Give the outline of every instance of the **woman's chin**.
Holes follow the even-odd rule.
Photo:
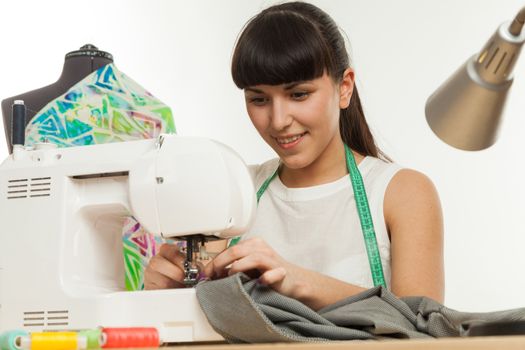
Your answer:
[[[287,168],[291,169],[296,170],[304,168],[309,165],[310,161],[309,163],[305,158],[300,156],[301,155],[295,155],[291,156],[281,156],[280,158],[282,162]]]

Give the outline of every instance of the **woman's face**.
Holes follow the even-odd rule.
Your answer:
[[[310,165],[333,147],[342,146],[339,130],[339,118],[340,108],[347,108],[353,85],[353,71],[350,71],[351,86],[344,78],[342,84],[336,84],[330,76],[325,74],[319,78],[312,80],[280,85],[258,85],[245,88],[245,95],[247,110],[251,120],[257,130],[262,137],[277,153],[285,165],[292,169],[300,169]]]

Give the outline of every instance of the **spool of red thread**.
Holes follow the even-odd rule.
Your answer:
[[[102,335],[101,348],[128,348],[151,347],[159,347],[160,341],[158,332],[156,328],[142,327],[132,327],[128,328],[102,328]]]

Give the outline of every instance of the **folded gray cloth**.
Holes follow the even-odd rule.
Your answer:
[[[525,320],[525,308],[487,313],[469,313],[452,310],[429,298],[423,297],[410,297],[398,298],[382,287],[375,287],[326,307],[316,312],[297,300],[282,295],[243,274],[238,274],[219,280],[202,282],[196,286],[197,297],[202,308],[212,327],[228,341],[235,343],[286,342],[315,342],[331,340],[364,340],[394,338],[456,337],[465,335],[471,325],[484,322]]]

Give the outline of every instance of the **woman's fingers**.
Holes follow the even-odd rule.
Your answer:
[[[217,256],[205,267],[204,273],[211,278],[220,278],[240,272],[246,273],[253,277],[258,277],[266,271],[271,270],[281,265],[282,261],[268,245],[262,239],[254,238],[242,242],[235,246],[229,248]]]
[[[290,296],[296,288],[297,283],[295,281],[298,275],[299,269],[282,258],[265,242],[261,239],[256,238],[249,239],[227,249],[218,255],[209,263],[205,266],[204,271],[207,277],[214,279],[221,278],[241,272],[245,273],[253,278],[258,278],[259,283],[269,286],[280,293]]]
[[[277,268],[269,270],[263,273],[259,278],[259,282],[266,285],[271,285],[277,283],[282,282],[286,276],[287,270],[283,267],[277,267]]]
[[[165,243],[161,245],[159,252],[157,256],[159,256],[163,257],[167,260],[172,262],[178,266],[179,268],[183,270],[184,268],[185,255],[184,254],[180,252],[179,247],[173,244],[172,244]]]
[[[168,260],[162,256],[158,255],[151,259],[146,269],[145,273],[149,273],[150,271],[154,271],[159,273],[173,280],[178,281],[183,281],[184,277],[184,273],[182,269],[178,264]]]
[[[246,245],[239,244],[225,250],[215,257],[211,262],[207,264],[204,271],[205,275],[211,278],[219,278],[224,277],[228,275],[228,271],[232,263],[250,254],[250,250],[246,249]]]
[[[241,242],[238,244],[225,250],[218,255],[206,266],[205,273],[207,277],[222,277],[226,275],[227,268],[234,262],[250,255],[261,254],[273,259],[275,256],[274,251],[267,245],[265,241],[259,238],[252,238]]]
[[[239,272],[246,272],[254,270],[263,271],[269,270],[275,267],[276,263],[266,255],[259,253],[254,253],[238,260],[234,261],[228,271],[228,275],[232,275]]]
[[[168,277],[157,271],[151,270],[147,272],[149,273],[145,273],[144,280],[144,288],[147,290],[157,289],[180,288],[184,287],[184,285],[175,280]]]
[[[185,257],[179,250],[177,246],[170,244],[163,244],[160,249],[158,254],[150,259],[144,273],[144,284],[146,289],[177,288],[184,287],[183,283],[184,275],[183,268]]]

